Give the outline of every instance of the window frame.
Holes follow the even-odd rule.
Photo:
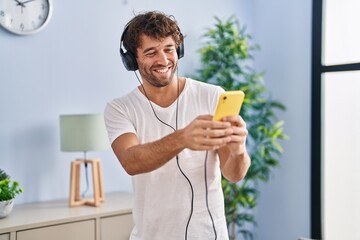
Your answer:
[[[323,99],[322,92],[323,83],[322,74],[329,72],[339,72],[360,70],[360,63],[354,63],[334,65],[328,65],[326,66],[322,64],[323,35],[322,33],[324,8],[323,7],[325,0],[313,0],[312,3],[312,48],[311,46],[312,54],[311,85],[311,144],[310,148],[311,156],[311,206],[311,214],[310,224],[311,238],[318,239],[322,239],[322,230],[323,232],[322,223],[323,222],[322,215],[322,203],[323,199],[322,192],[322,179],[323,181],[322,172],[323,174],[322,167],[323,156],[322,149],[322,99]]]

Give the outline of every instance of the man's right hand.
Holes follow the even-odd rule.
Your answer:
[[[220,148],[224,146],[231,141],[231,135],[233,134],[233,130],[230,123],[228,122],[213,121],[213,115],[201,115],[196,118],[187,126],[179,131],[182,131],[182,139],[181,139],[184,143],[186,148],[193,150],[215,150]]]

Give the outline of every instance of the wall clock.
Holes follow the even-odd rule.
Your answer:
[[[27,35],[36,33],[44,29],[50,20],[52,13],[52,4],[51,0],[0,0],[0,25],[7,30],[13,33],[20,35]]]

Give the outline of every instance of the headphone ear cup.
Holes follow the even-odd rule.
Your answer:
[[[120,48],[120,53],[122,60],[123,63],[125,67],[128,71],[136,71],[138,69],[138,65],[135,56],[130,52],[129,51],[125,52]]]
[[[128,30],[128,25],[127,25],[124,30],[120,40],[120,55],[123,63],[125,67],[128,71],[135,71],[138,69],[138,65],[135,57],[133,53],[132,55],[132,52],[128,51],[124,52],[124,51],[122,48],[122,44],[125,36]]]
[[[178,59],[182,58],[184,55],[184,43],[182,42],[179,46],[176,51],[177,51]]]

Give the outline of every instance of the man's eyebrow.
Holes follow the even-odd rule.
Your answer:
[[[175,47],[175,44],[170,43],[170,44],[165,45],[165,48],[168,48]]]

